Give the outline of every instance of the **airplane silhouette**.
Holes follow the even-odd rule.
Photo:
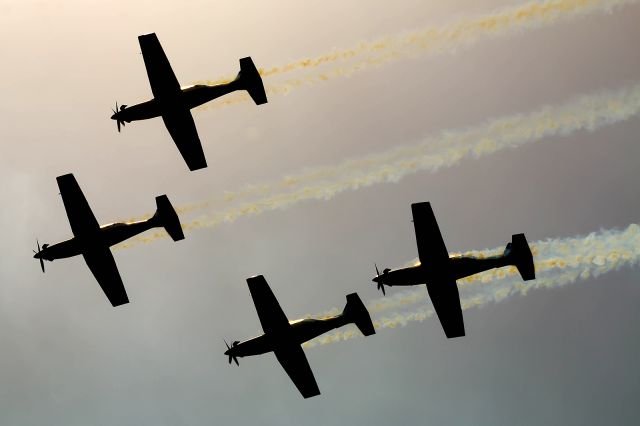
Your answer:
[[[264,333],[263,335],[242,342],[234,341],[230,347],[226,342],[227,350],[224,354],[229,357],[229,365],[233,360],[239,366],[237,358],[262,354],[273,351],[276,357],[304,398],[312,397],[320,394],[315,378],[304,353],[301,344],[331,330],[353,322],[365,336],[376,334],[368,311],[356,293],[346,295],[347,302],[342,314],[324,319],[301,319],[293,321],[288,320],[265,279],[261,274],[247,279],[248,286],[256,308]]]
[[[524,234],[516,234],[512,236],[512,242],[508,243],[503,254],[490,257],[480,258],[465,256],[450,257],[445,245],[432,209],[429,202],[411,204],[420,264],[414,266],[392,270],[387,268],[380,274],[376,265],[376,276],[371,280],[377,284],[377,288],[385,294],[384,286],[409,286],[426,284],[428,293],[447,338],[465,336],[464,323],[456,280],[487,270],[512,265],[516,267],[524,281],[536,279],[532,254]]]
[[[116,120],[118,129],[131,121],[150,119],[161,116],[167,129],[191,171],[208,167],[190,109],[237,90],[246,90],[258,106],[268,102],[260,75],[250,57],[240,58],[240,71],[235,79],[228,83],[216,85],[195,85],[180,87],[176,77],[155,33],[138,36],[138,38],[154,98],[148,101],[131,106],[122,105],[118,108],[118,103],[110,119]]]
[[[73,174],[67,174],[56,178],[74,237],[65,241],[53,245],[37,243],[38,250],[33,257],[39,260],[43,273],[45,269],[43,260],[52,261],[56,259],[66,258],[82,254],[86,263],[111,303],[115,307],[129,302],[125,289],[114,259],[109,247],[154,227],[163,227],[174,241],[183,240],[184,236],[178,217],[167,196],[163,195],[156,197],[157,210],[153,217],[146,220],[127,223],[113,223],[100,226],[97,221]]]

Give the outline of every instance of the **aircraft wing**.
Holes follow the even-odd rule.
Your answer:
[[[289,327],[289,322],[265,279],[261,274],[247,279],[248,286],[251,294],[264,332],[268,334],[273,332],[277,332]],[[279,345],[274,352],[278,360],[305,399],[320,394],[318,387],[303,350],[301,346],[294,343]]]
[[[465,336],[464,323],[457,285],[449,268],[450,262],[448,253],[431,206],[429,202],[411,204],[420,263],[429,265],[430,276],[427,277],[427,288],[429,295],[445,333],[448,338]]]
[[[292,344],[293,345],[281,347],[274,351],[276,357],[290,378],[294,383],[304,398],[312,397],[321,394],[312,371],[302,348],[300,345]]]
[[[207,167],[207,165],[203,150],[192,115],[188,109],[173,109],[162,116],[165,125],[190,170],[192,171]]]
[[[252,297],[263,329],[265,333],[277,332],[289,326],[289,322],[265,279],[261,274],[247,279],[248,286]]]
[[[105,247],[83,251],[83,256],[89,268],[98,282],[111,304],[115,307],[129,302],[122,280],[120,276],[113,256],[109,248]]]
[[[417,203],[412,204],[413,221],[415,230],[418,252],[420,262],[424,264],[429,263],[430,267],[437,269],[441,264],[443,268],[448,264],[449,256],[432,209],[429,202]]]
[[[73,233],[76,237],[96,232],[100,228],[96,219],[73,174],[66,174],[56,178],[71,228]]]
[[[448,339],[465,335],[464,322],[456,281],[450,278],[444,276],[440,276],[427,283],[427,290],[441,324]]]
[[[155,33],[144,35],[138,37],[148,77],[154,97],[159,98],[174,95],[180,91],[180,86],[176,77]]]

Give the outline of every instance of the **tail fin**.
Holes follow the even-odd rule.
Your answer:
[[[251,57],[240,58],[240,71],[236,79],[240,84],[243,89],[247,91],[257,106],[268,102],[261,76],[258,71],[251,58]]]
[[[162,226],[175,242],[184,239],[184,236],[178,216],[166,195],[162,195],[155,198],[156,200],[157,209],[153,219],[157,220],[158,226]]]
[[[532,253],[524,234],[518,234],[512,235],[512,242],[507,245],[505,252],[511,259],[511,263],[517,268],[523,280],[527,281],[535,279],[535,270]]]
[[[368,311],[359,297],[356,292],[346,296],[347,302],[342,314],[347,321],[355,323],[355,324],[365,337],[376,333]]]

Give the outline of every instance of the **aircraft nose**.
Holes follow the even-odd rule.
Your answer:
[[[40,257],[40,253],[35,253],[33,257],[34,258],[38,259]]]
[[[373,276],[372,281],[378,283],[380,277],[376,276],[377,277],[374,277]]]
[[[112,120],[117,120],[117,116],[116,118],[117,113],[114,113],[111,117]]]

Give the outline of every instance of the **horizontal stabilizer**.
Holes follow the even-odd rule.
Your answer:
[[[157,210],[153,218],[158,221],[157,226],[165,227],[164,228],[174,241],[178,241],[184,239],[184,234],[177,214],[166,195],[163,195],[156,197]]]
[[[369,313],[357,293],[353,293],[346,296],[347,303],[343,311],[343,315],[345,319],[355,324],[365,337],[376,333]]]
[[[239,81],[243,89],[247,90],[247,91],[257,106],[268,102],[261,76],[258,71],[250,56],[240,59],[240,71],[236,80]]]

